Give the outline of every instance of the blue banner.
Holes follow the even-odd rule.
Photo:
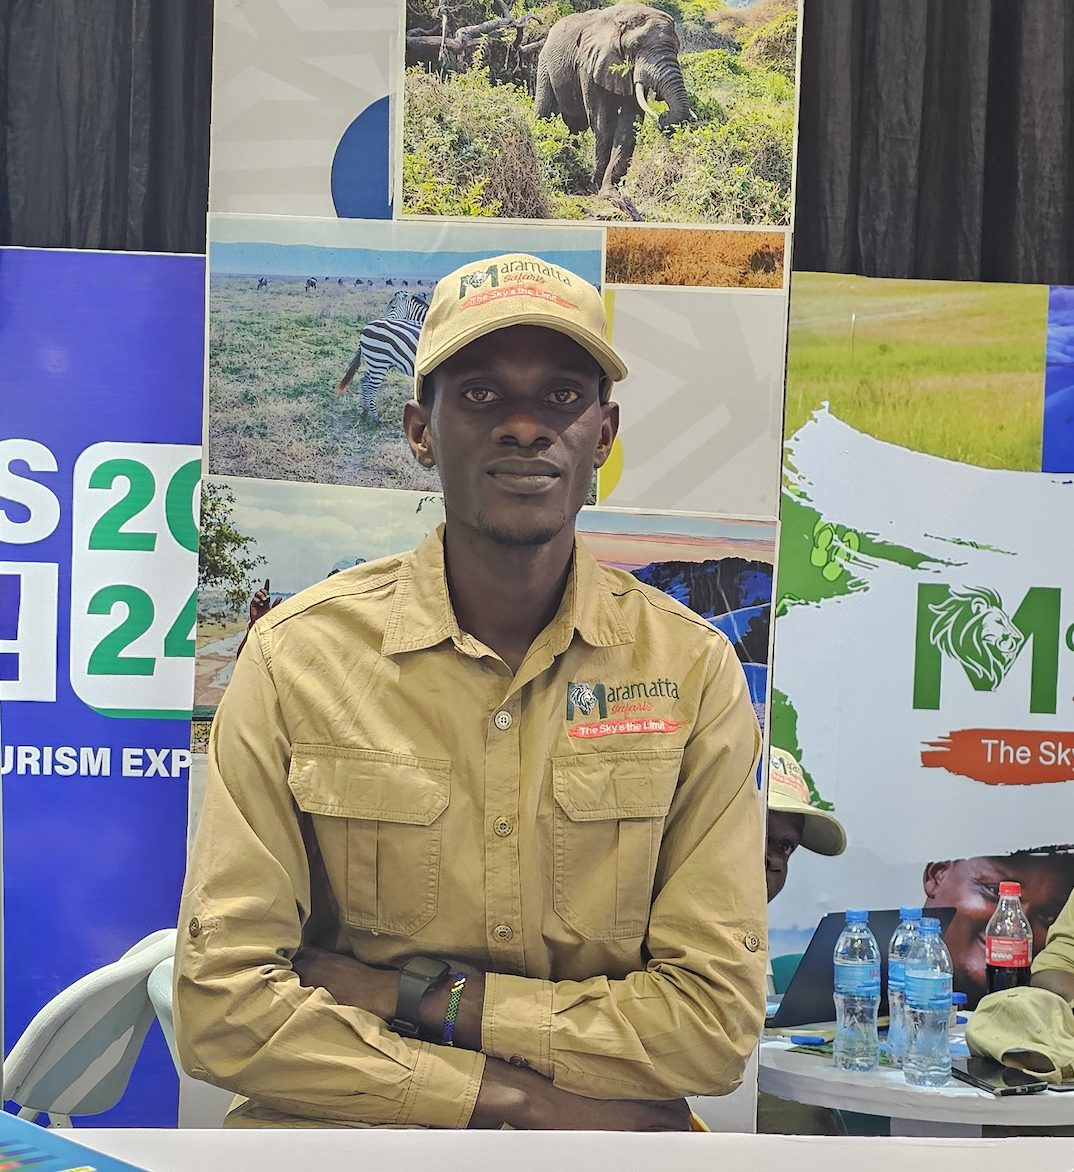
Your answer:
[[[3,249],[0,253],[0,624],[6,933],[6,1049],[47,1001],[80,977],[116,959],[142,937],[175,924],[184,867],[193,671],[204,340],[204,257]],[[154,1026],[120,1105],[92,1119],[93,1125],[175,1126],[178,1082],[160,1032]]]

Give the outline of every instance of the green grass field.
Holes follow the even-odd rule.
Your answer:
[[[378,409],[384,424],[381,428],[360,415],[359,372],[346,393],[338,395],[335,388],[354,356],[364,324],[381,316],[394,290],[360,290],[331,282],[307,293],[304,278],[272,278],[267,289],[256,292],[256,277],[213,277],[210,286],[209,469],[211,473],[327,483],[440,491],[436,472],[421,468],[412,457],[401,429],[402,406],[412,392],[412,380],[395,369],[389,372],[378,394]]]
[[[791,437],[825,400],[833,415],[862,432],[911,449],[983,467],[1039,471],[1041,466],[1043,392],[1047,287],[875,279],[828,274],[796,273],[792,279],[785,434]]]

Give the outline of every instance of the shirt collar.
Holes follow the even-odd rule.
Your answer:
[[[462,653],[477,657],[484,653],[481,644],[459,628],[447,588],[443,541],[444,525],[440,524],[402,563],[395,595],[382,642],[382,654],[386,656],[433,647],[449,638]],[[572,571],[558,612],[544,632],[551,653],[558,656],[571,644],[575,630],[590,646],[615,646],[633,642],[633,635],[598,563],[576,534]]]

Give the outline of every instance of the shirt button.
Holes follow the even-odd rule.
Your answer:
[[[189,922],[188,927],[188,933],[191,938],[195,938],[199,936],[201,931],[201,925],[200,920],[196,917],[192,917]]]
[[[760,946],[760,941],[757,935],[751,932],[744,937],[744,943],[746,948],[751,952],[757,952]]]
[[[529,1068],[530,1062],[525,1058],[517,1054],[511,1056],[508,1060],[511,1065],[524,1068]]]
[[[512,833],[513,827],[512,822],[506,818],[499,818],[494,823],[494,830],[497,835],[501,837],[507,837]]]
[[[494,720],[496,727],[502,731],[510,729],[513,723],[513,718],[510,712],[502,710],[496,713]]]
[[[493,933],[494,937],[499,941],[504,942],[511,940],[513,936],[513,930],[510,925],[504,924],[499,924],[494,928]]]

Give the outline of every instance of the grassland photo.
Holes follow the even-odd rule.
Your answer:
[[[881,279],[828,274],[794,273],[791,284],[785,435],[792,437],[825,401],[833,415],[861,433],[910,449],[986,468],[1041,471],[1048,287],[1038,286]]]
[[[783,288],[785,235],[781,232],[760,232],[720,229],[654,228],[622,225],[607,228],[606,278],[609,283],[629,284],[763,288]]]
[[[399,223],[373,224],[350,221],[265,221],[214,216],[210,227],[208,470],[213,474],[439,492],[438,474],[417,464],[402,433],[402,407],[413,391],[413,361],[421,325],[437,280],[463,263],[508,251],[525,250],[601,284],[601,233],[599,229]]]
[[[629,0],[465,0],[448,8],[434,0],[408,0],[401,209],[407,215],[765,225],[780,226],[789,223],[799,0],[654,0],[650,6]]]

